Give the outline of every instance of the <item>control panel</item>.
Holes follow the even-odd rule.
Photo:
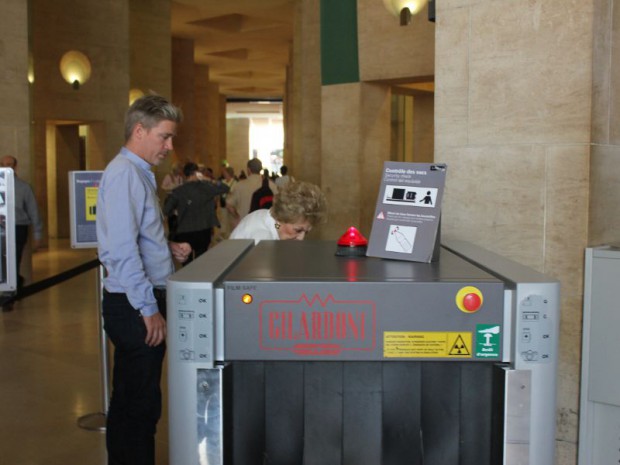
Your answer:
[[[547,363],[551,361],[554,355],[554,349],[556,342],[553,337],[554,333],[554,326],[549,299],[541,295],[530,295],[521,301],[519,308],[518,316],[520,319],[518,326],[517,355],[523,362],[536,363]]]

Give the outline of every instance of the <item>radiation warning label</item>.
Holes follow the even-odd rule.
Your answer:
[[[384,333],[384,358],[472,358],[472,332],[393,332],[389,331]]]

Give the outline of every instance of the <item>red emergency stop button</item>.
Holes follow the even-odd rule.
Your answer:
[[[483,296],[481,292],[478,288],[471,286],[467,286],[462,288],[457,292],[455,300],[458,308],[462,311],[466,313],[473,313],[478,311],[482,307],[483,303]]]

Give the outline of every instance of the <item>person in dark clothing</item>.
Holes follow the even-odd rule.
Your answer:
[[[261,187],[254,192],[252,196],[250,207],[250,213],[259,209],[269,209],[273,204],[273,200],[274,194],[272,190],[269,185],[269,171],[265,169],[262,175],[262,183]]]
[[[184,166],[183,172],[186,179],[184,184],[174,189],[165,200],[163,210],[165,216],[176,209],[178,215],[177,228],[173,239],[178,242],[187,242],[192,246],[193,254],[183,265],[184,266],[203,253],[209,248],[214,227],[220,226],[216,213],[215,199],[219,195],[225,194],[229,191],[229,187],[221,181],[205,180],[200,174],[198,165],[190,162]]]

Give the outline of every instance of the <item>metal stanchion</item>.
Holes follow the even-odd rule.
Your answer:
[[[96,431],[106,431],[106,415],[109,405],[109,371],[108,344],[103,325],[102,308],[102,302],[103,282],[104,272],[103,265],[99,264],[97,275],[97,306],[99,327],[100,347],[100,366],[102,411],[85,415],[78,418],[77,422],[79,427],[87,430]]]

